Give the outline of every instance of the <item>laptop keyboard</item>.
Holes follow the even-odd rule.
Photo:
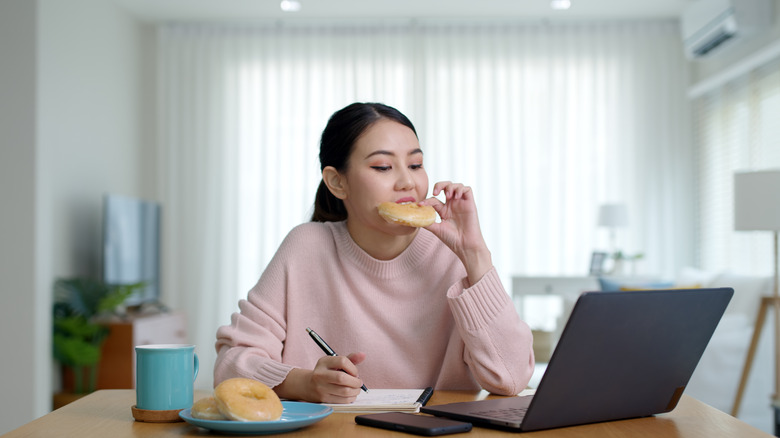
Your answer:
[[[507,409],[500,409],[483,411],[473,412],[471,413],[474,415],[512,421],[521,421],[524,417],[528,408],[509,408]]]

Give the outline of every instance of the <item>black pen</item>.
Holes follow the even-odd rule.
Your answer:
[[[311,329],[307,327],[306,330],[311,337],[320,348],[324,351],[326,355],[331,356],[338,356],[338,354],[315,332]],[[363,384],[361,387],[362,390],[366,392],[368,391],[367,387]]]

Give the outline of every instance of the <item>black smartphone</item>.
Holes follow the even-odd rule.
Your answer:
[[[354,418],[357,424],[404,432],[414,434],[428,436],[433,436],[466,432],[472,430],[472,424],[433,416],[421,415],[397,412],[388,412],[384,413],[358,415]]]

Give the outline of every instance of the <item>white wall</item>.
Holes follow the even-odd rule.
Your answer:
[[[71,1],[43,0],[40,12],[39,77],[39,148],[41,159],[43,186],[51,192],[44,194],[50,201],[49,229],[58,231],[52,234],[54,275],[99,274],[100,209],[103,194],[108,191],[140,195],[142,178],[138,174],[143,165],[140,144],[140,71],[140,43],[137,24],[110,3],[103,0],[78,0],[76,5]]]
[[[0,199],[3,206],[0,230],[0,293],[6,301],[0,308],[0,346],[2,353],[0,434],[49,412],[56,383],[52,383],[51,339],[51,288],[56,277],[99,274],[101,203],[106,191],[148,197],[154,192],[155,170],[149,147],[141,144],[149,139],[145,131],[145,78],[144,28],[128,14],[103,0],[6,0],[0,3],[0,57],[3,61],[0,82]]]
[[[40,396],[48,391],[45,374],[39,376],[30,364],[41,362],[46,348],[46,335],[41,332],[37,309],[47,304],[38,294],[36,286],[35,248],[36,170],[35,136],[36,3],[25,0],[7,0],[0,3],[0,121],[0,238],[0,341],[0,389],[0,407],[0,433],[42,411]]]

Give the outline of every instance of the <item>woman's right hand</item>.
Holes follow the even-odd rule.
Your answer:
[[[295,368],[290,371],[285,380],[274,388],[279,397],[289,399],[320,403],[350,403],[354,401],[361,390],[363,383],[359,378],[356,365],[365,360],[365,353],[354,353],[347,356],[324,356],[319,359],[313,370],[307,370]]]

